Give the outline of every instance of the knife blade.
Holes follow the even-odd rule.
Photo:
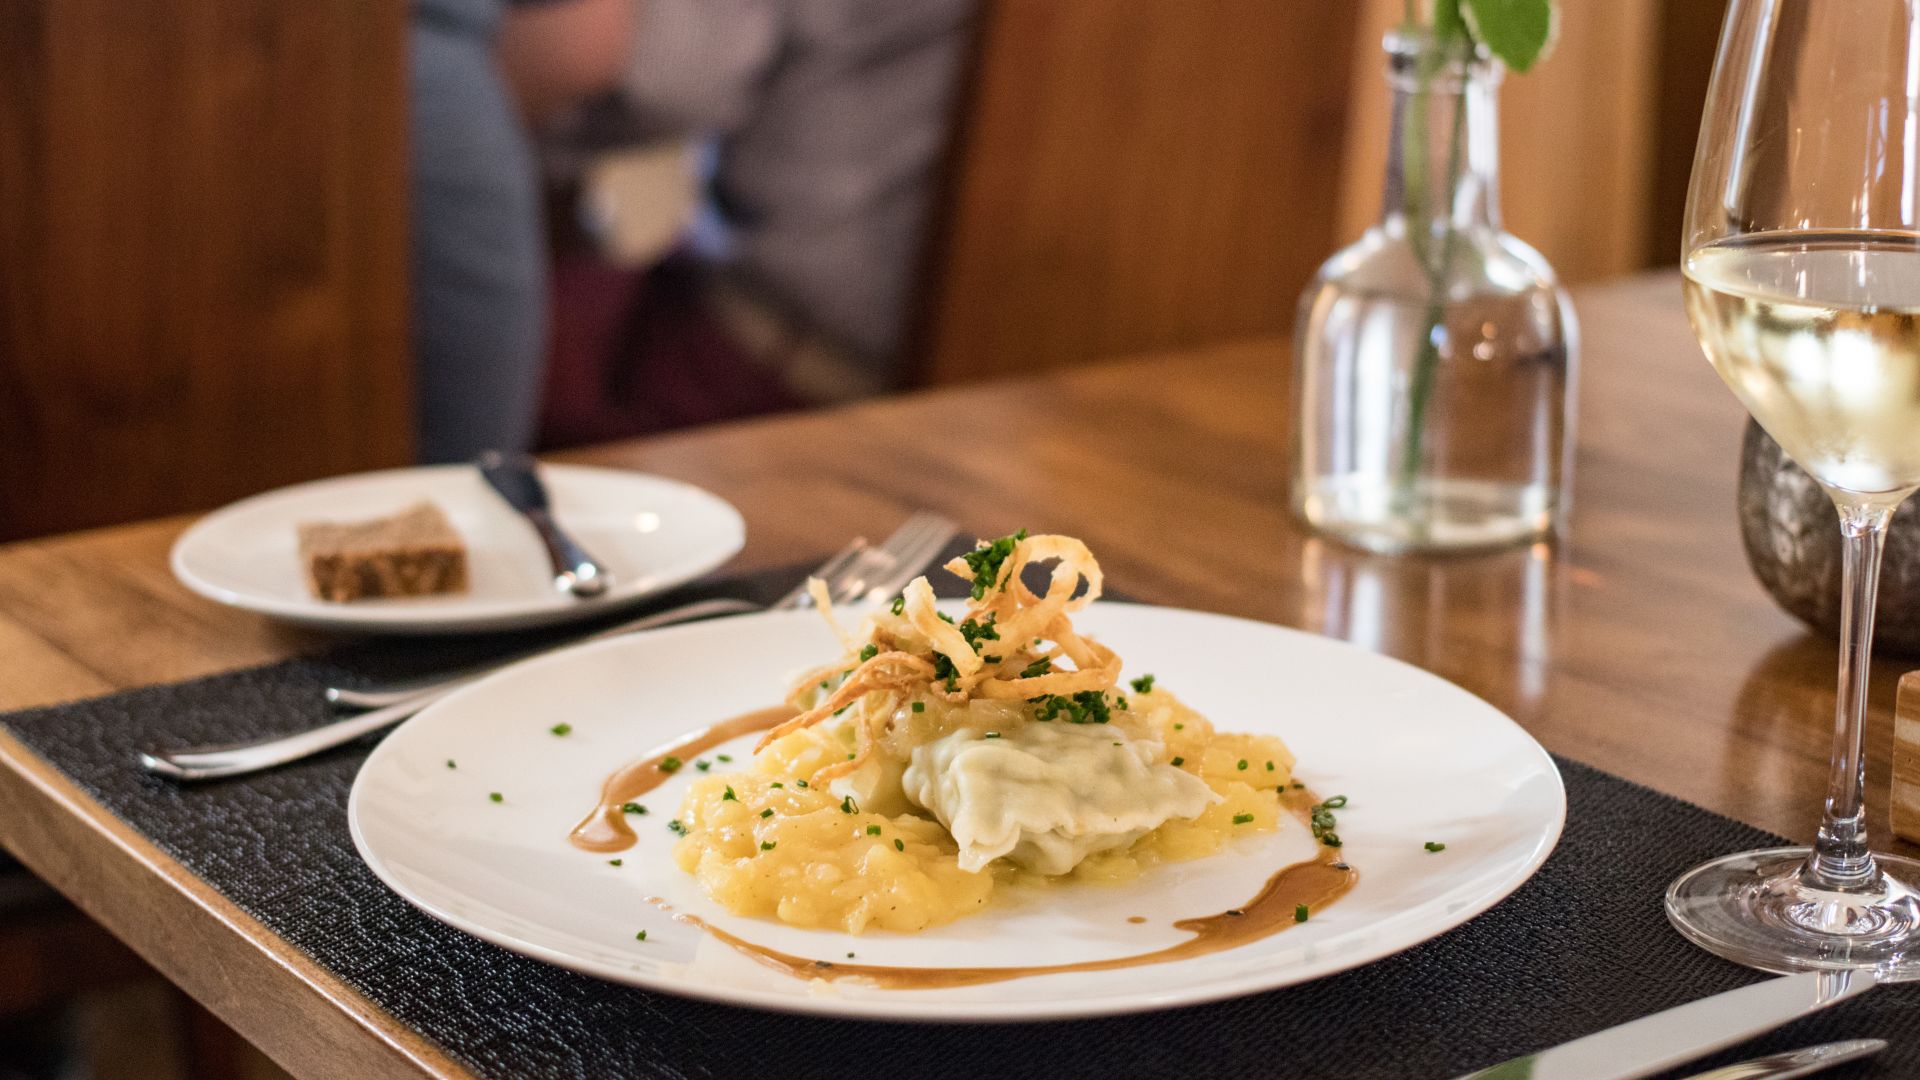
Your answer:
[[[1830,972],[1811,972],[1776,978],[1681,1005],[1530,1055],[1462,1076],[1464,1080],[1634,1080],[1709,1054],[1870,990],[1877,984],[1871,970]]]
[[[606,591],[608,575],[602,564],[589,555],[552,517],[547,491],[538,474],[536,462],[528,454],[489,451],[480,455],[475,464],[488,485],[533,526],[547,553],[554,575],[554,588],[581,598],[597,597]]]
[[[1887,1048],[1888,1042],[1880,1039],[1861,1039],[1822,1044],[1752,1059],[1694,1075],[1685,1080],[1789,1080],[1810,1075],[1834,1066],[1876,1055]]]

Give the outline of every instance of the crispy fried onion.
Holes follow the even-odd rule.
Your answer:
[[[756,752],[784,735],[820,722],[875,691],[906,691],[930,681],[935,667],[930,661],[906,652],[894,651],[879,654],[862,663],[830,694],[816,705],[769,730],[756,746]]]
[[[1017,540],[989,585],[958,623],[940,616],[931,585],[924,576],[909,583],[895,607],[868,617],[860,633],[848,634],[834,616],[824,588],[809,589],[847,652],[839,661],[808,672],[796,683],[789,700],[817,702],[764,735],[757,750],[784,736],[859,706],[857,748],[853,758],[820,771],[820,778],[842,775],[863,765],[894,710],[915,695],[964,702],[970,697],[1007,700],[1110,690],[1120,677],[1121,660],[1112,650],[1075,632],[1070,617],[1101,596],[1103,580],[1097,560],[1080,540],[1058,535],[1039,535]],[[1036,594],[1021,578],[1028,565],[1054,561],[1045,592]],[[948,570],[970,581],[976,573],[963,558],[946,564]],[[1050,670],[1022,676],[1043,658]],[[863,661],[854,654],[871,647],[876,653]],[[846,679],[834,688],[831,679],[844,670]],[[973,641],[961,629],[969,623]],[[823,699],[816,693],[831,688]]]

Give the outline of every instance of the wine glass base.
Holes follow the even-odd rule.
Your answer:
[[[1801,877],[1810,850],[1803,847],[1752,851],[1718,858],[1688,871],[1669,886],[1665,901],[1669,920],[1682,935],[1711,952],[1750,967],[1778,973],[1876,968],[1884,981],[1920,978],[1920,860],[1877,854],[1873,857],[1883,876],[1869,889],[1838,891],[1815,888]]]

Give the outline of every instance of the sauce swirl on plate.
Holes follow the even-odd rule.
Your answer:
[[[811,959],[760,946],[684,912],[673,914],[676,920],[697,927],[762,964],[799,979],[851,980],[888,989],[929,989],[968,986],[1041,975],[1105,970],[1172,962],[1220,952],[1282,932],[1341,898],[1355,886],[1359,873],[1346,863],[1337,848],[1322,847],[1316,857],[1279,868],[1249,902],[1219,913],[1177,920],[1172,925],[1194,936],[1162,949],[1134,955],[1066,964],[992,967],[897,967]],[[771,728],[794,715],[790,708],[780,707],[750,713],[699,731],[649,757],[623,767],[605,780],[598,805],[573,829],[569,840],[577,847],[596,853],[621,851],[633,846],[637,839],[621,807],[663,784],[674,770],[659,767],[668,757],[689,757],[740,736]],[[1311,824],[1311,808],[1323,801],[1309,789],[1297,788],[1279,793],[1284,806],[1305,824]]]

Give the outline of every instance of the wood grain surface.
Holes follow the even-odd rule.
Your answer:
[[[1660,275],[1576,293],[1586,332],[1575,506],[1565,542],[1473,558],[1391,559],[1349,552],[1302,532],[1285,511],[1289,417],[1284,344],[1261,341],[644,440],[570,455],[574,459],[664,473],[709,487],[740,506],[750,525],[742,566],[768,566],[821,555],[854,534],[881,535],[915,507],[937,508],[989,536],[1022,527],[1077,533],[1093,545],[1114,587],[1151,601],[1234,613],[1306,628],[1403,658],[1455,681],[1511,713],[1551,749],[1767,829],[1806,840],[1815,828],[1831,738],[1835,649],[1775,609],[1745,569],[1733,500],[1742,411],[1701,358],[1681,312],[1677,277]],[[399,1075],[453,1070],[453,1065],[202,886],[10,740],[0,736],[0,841],[292,1071],[315,1075]],[[56,701],[259,663],[326,643],[196,598],[170,580],[164,558],[184,519],[0,547],[0,709]],[[1870,821],[1885,838],[1893,688],[1903,664],[1882,657],[1873,685]]]
[[[266,486],[411,460],[411,381],[407,335],[405,4],[349,0],[141,0],[5,0],[0,3],[0,540],[211,507]]]
[[[958,123],[944,216],[930,254],[919,361],[925,378],[942,383],[1037,371],[1151,349],[1189,347],[1290,330],[1300,290],[1335,243],[1333,229],[1346,98],[1350,15],[1343,5],[1290,0],[990,0],[983,5],[977,60]]]

